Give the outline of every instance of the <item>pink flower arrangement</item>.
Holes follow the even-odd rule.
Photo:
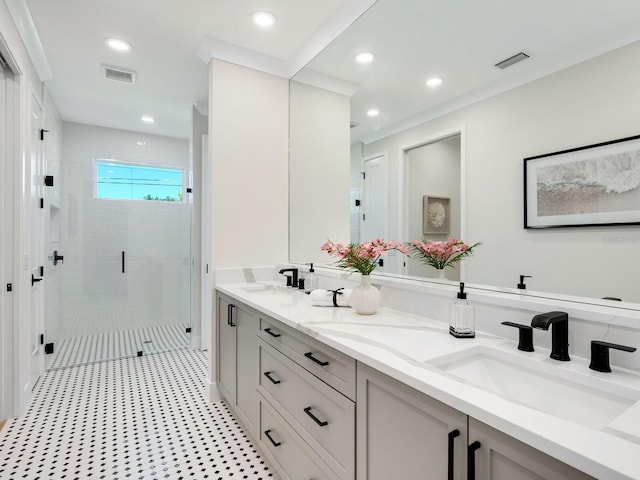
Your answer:
[[[443,269],[446,267],[453,267],[454,264],[462,260],[473,253],[473,249],[481,243],[479,243],[469,246],[459,239],[451,238],[445,241],[437,241],[429,240],[425,242],[413,239],[410,243],[410,248],[417,255],[415,256],[424,262],[424,263],[437,269]]]
[[[374,240],[357,244],[334,243],[329,240],[321,246],[321,250],[325,251],[330,255],[337,257],[336,265],[342,268],[348,269],[359,272],[363,275],[370,275],[375,269],[380,256],[391,250],[396,250],[408,255],[409,249],[401,243],[396,241],[391,241],[385,242],[381,237]]]

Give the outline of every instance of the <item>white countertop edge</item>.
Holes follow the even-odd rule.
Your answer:
[[[640,479],[640,445],[634,443],[605,432],[593,430],[511,402],[491,393],[448,377],[425,364],[418,366],[400,358],[389,352],[377,351],[375,347],[358,345],[314,329],[314,323],[299,322],[282,312],[260,301],[260,296],[237,288],[247,284],[228,284],[216,286],[219,291],[235,298],[249,306],[338,350],[373,368],[414,388],[555,458],[595,477],[611,479]],[[297,292],[278,294],[287,299],[291,295],[304,295]],[[401,314],[405,317],[417,317],[412,315]],[[300,314],[305,310],[300,306]],[[328,308],[327,310],[345,310]],[[328,317],[327,323],[333,321]]]

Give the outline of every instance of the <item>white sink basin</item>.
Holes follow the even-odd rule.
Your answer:
[[[582,425],[590,428],[601,429],[625,411],[640,399],[640,391],[607,381],[587,372],[583,374],[546,362],[529,358],[525,355],[511,355],[502,351],[483,346],[477,346],[466,350],[436,358],[426,362],[468,383],[497,394],[509,400]]]

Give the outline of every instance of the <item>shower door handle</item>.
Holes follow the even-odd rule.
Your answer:
[[[125,251],[122,251],[121,254],[121,269],[122,273],[125,273]]]

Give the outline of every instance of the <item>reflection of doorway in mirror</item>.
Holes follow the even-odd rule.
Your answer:
[[[405,240],[421,239],[441,241],[451,237],[460,238],[461,234],[460,209],[460,167],[461,163],[460,152],[460,135],[455,135],[430,143],[421,145],[406,151],[406,164],[407,168],[405,190],[407,232],[408,236]],[[425,224],[425,199],[431,199],[432,208],[439,204],[443,209],[446,203],[446,221],[438,227]],[[425,265],[417,259],[410,259],[407,263],[406,274],[413,276],[435,278],[437,272],[431,267]],[[446,279],[459,281],[460,277],[459,267],[446,269]]]
[[[360,219],[360,242],[372,240],[379,237],[387,239],[387,159],[385,154],[379,154],[374,156],[368,157],[363,160],[363,188],[362,215]],[[376,272],[386,272],[388,265],[385,263],[377,267]],[[387,255],[383,258],[383,262],[390,262],[389,255]]]

